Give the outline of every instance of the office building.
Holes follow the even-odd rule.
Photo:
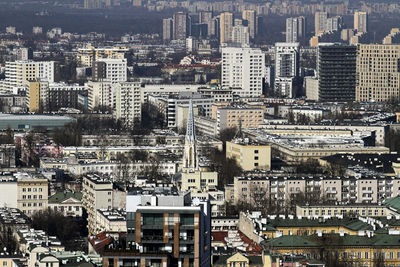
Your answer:
[[[136,82],[121,82],[114,84],[115,96],[116,118],[122,120],[126,125],[133,126],[136,122],[141,120],[141,112],[140,83]]]
[[[226,142],[226,158],[231,158],[235,159],[239,166],[245,171],[251,171],[259,169],[269,171],[271,167],[271,147],[267,145],[262,145],[247,139],[235,139],[229,142]]]
[[[190,18],[187,13],[182,12],[178,12],[173,14],[173,34],[174,40],[186,40],[186,39],[190,34],[191,26],[191,22]]]
[[[257,22],[256,11],[254,10],[244,10],[242,13],[242,19],[245,20],[245,25],[249,27],[249,30],[250,38],[254,39],[257,33]]]
[[[233,14],[229,12],[225,12],[220,14],[220,22],[219,20],[220,26],[220,43],[229,43],[233,40],[231,40],[233,27]]]
[[[357,49],[356,70],[356,101],[382,102],[387,101],[393,98],[399,99],[400,83],[400,45],[390,45],[368,44],[360,44]]]
[[[297,89],[299,74],[299,53],[300,48],[299,43],[276,43],[275,48],[275,82],[274,80],[275,91],[281,96],[291,98],[295,97],[298,94]]]
[[[343,102],[351,102],[355,100],[356,67],[356,61],[357,47],[353,46],[337,44],[327,44],[320,43],[318,47],[317,65],[318,83],[318,100],[323,101],[334,102],[338,101]]]
[[[306,24],[305,17],[296,17],[294,18],[287,18],[286,21],[286,43],[292,43],[299,42],[299,38],[305,37],[306,29]]]
[[[104,59],[98,59],[93,65],[93,81],[109,82],[113,83],[120,82],[127,82],[127,59],[114,59],[106,58]]]
[[[241,47],[243,48],[233,47],[223,47],[222,52],[221,84],[222,88],[231,88],[236,93],[242,97],[258,97],[262,94],[263,84],[263,79],[265,76],[265,56],[261,49],[257,48]]]
[[[368,29],[368,16],[367,12],[363,11],[356,11],[354,14],[354,30],[361,33],[367,33]]]
[[[167,19],[163,19],[163,39],[164,41],[168,41],[173,39],[173,20],[170,18],[165,18]]]
[[[232,43],[236,44],[240,44],[242,47],[249,46],[250,42],[249,28],[248,26],[238,25],[236,26],[234,26],[232,32]]]

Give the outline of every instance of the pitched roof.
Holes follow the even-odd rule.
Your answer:
[[[70,198],[73,198],[79,201],[83,200],[82,199],[82,193],[80,192],[65,192],[61,191],[57,192],[48,198],[48,202],[51,203],[61,203],[66,200]]]

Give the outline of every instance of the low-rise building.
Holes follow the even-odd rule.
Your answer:
[[[218,107],[216,116],[217,124],[217,134],[219,135],[224,129],[231,128],[243,128],[241,129],[257,128],[263,123],[264,115],[264,111],[262,108],[244,107]]]
[[[246,139],[235,139],[229,142],[226,142],[226,157],[235,159],[241,168],[245,171],[250,171],[258,169],[265,170],[271,170],[271,147],[268,145],[262,145],[258,143],[245,138]]]
[[[16,239],[19,245],[19,249],[22,253],[26,253],[30,251],[34,248],[40,246],[44,246],[52,251],[63,251],[65,248],[58,239],[54,236],[49,236],[42,230],[37,230],[30,228],[24,229],[19,230],[16,236]]]
[[[366,216],[370,217],[391,216],[398,216],[400,215],[397,210],[395,210],[387,206],[380,204],[367,204],[359,203],[361,204],[333,205],[321,204],[299,205],[296,206],[296,215],[305,217],[310,216],[330,216],[334,217],[341,216]]]
[[[3,233],[9,229],[14,233],[15,233],[19,230],[26,228],[28,228],[30,224],[30,219],[23,213],[19,210],[14,208],[8,208],[4,207],[6,208],[0,208],[0,229]]]
[[[358,178],[354,177],[341,177],[309,176],[305,177],[275,176],[261,176],[257,177],[253,176],[243,177],[235,177],[234,182],[234,203],[260,204],[259,201],[260,197],[268,199],[283,209],[284,205],[290,203],[291,199],[295,199],[299,195],[304,195],[306,199],[308,196],[313,201],[339,202],[344,204],[361,203],[377,203],[391,197],[400,195],[400,179],[396,177],[375,176]]]
[[[48,207],[54,210],[54,211],[62,213],[64,216],[81,217],[82,217],[82,192],[60,191],[49,197],[48,202]]]
[[[126,227],[126,214],[125,209],[98,209],[96,212],[96,233],[105,232],[109,234],[112,234],[125,233],[127,228]]]

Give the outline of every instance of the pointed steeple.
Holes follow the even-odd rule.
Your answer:
[[[185,140],[185,144],[183,160],[183,167],[187,169],[188,170],[193,171],[198,169],[198,162],[196,146],[195,124],[194,120],[194,116],[192,99],[190,99],[189,103],[189,107],[187,119],[187,126]]]
[[[186,137],[185,136],[186,142],[194,142],[196,141],[195,130],[194,116],[192,99],[190,99],[189,106],[188,114],[187,118],[187,122]]]

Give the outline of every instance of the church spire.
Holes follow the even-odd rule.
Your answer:
[[[183,162],[183,167],[190,170],[197,170],[198,168],[198,162],[196,146],[196,140],[195,129],[194,116],[192,99],[190,99],[189,103],[189,107],[187,119],[187,126],[185,140],[185,144]]]
[[[192,99],[190,99],[189,106],[188,114],[187,118],[187,122],[186,137],[185,136],[186,142],[194,142],[196,141],[195,130],[194,116]]]

